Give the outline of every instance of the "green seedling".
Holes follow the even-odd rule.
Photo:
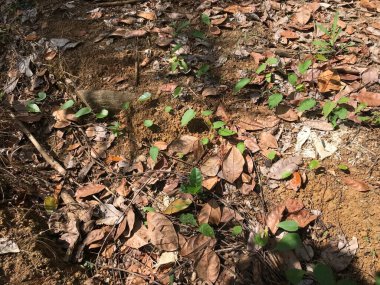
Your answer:
[[[123,102],[122,109],[127,110],[130,108],[130,102],[125,102],[124,104]]]
[[[150,92],[149,92],[144,92],[138,99],[139,102],[149,101],[147,100],[151,99],[152,95]]]
[[[122,130],[121,131],[121,126],[120,122],[116,121],[117,122],[114,122],[109,126],[108,127],[115,136],[119,136],[121,134]]]
[[[259,232],[254,235],[253,241],[255,245],[261,248],[266,246],[269,240],[268,228],[263,231]]]
[[[213,111],[211,110],[206,110],[202,111],[201,115],[205,117],[209,116],[213,114]]]
[[[107,117],[109,113],[109,111],[105,109],[102,109],[97,115],[96,113],[96,118],[101,119]]]
[[[179,219],[181,223],[186,225],[197,226],[197,222],[193,214],[189,213],[185,213],[187,214],[181,214],[179,218]]]
[[[157,163],[157,159],[159,154],[159,150],[158,147],[154,146],[151,146],[150,150],[149,151],[150,156],[152,160],[156,163]]]
[[[156,212],[156,210],[152,207],[143,207],[143,210],[145,213],[150,212]]]
[[[148,119],[149,120],[144,120],[144,126],[148,128],[152,127],[154,124],[154,122],[152,120]]]
[[[201,39],[205,39],[206,38],[205,34],[201,31],[195,29],[195,30],[192,31],[192,36],[195,38]]]
[[[221,121],[217,121],[213,123],[212,126],[213,129],[219,129],[223,127],[224,125],[225,127],[225,122]]]
[[[192,109],[188,109],[184,114],[182,117],[181,121],[181,125],[182,127],[187,125],[196,115],[196,112]]]
[[[240,79],[236,84],[233,89],[234,93],[237,93],[241,91],[241,89],[243,89],[246,85],[250,83],[251,80],[248,78],[242,78],[244,79]]]
[[[282,251],[286,251],[293,250],[299,247],[302,243],[301,239],[298,233],[287,233],[277,244],[275,248],[275,250]]]
[[[207,137],[202,137],[204,138],[200,138],[202,139],[200,140],[202,145],[207,145],[209,142],[209,138]]]
[[[276,108],[282,101],[283,99],[283,95],[279,93],[275,93],[271,95],[270,95],[268,99],[268,105],[270,109]]]
[[[45,92],[39,92],[38,94],[37,92],[37,97],[31,100],[29,100],[26,104],[26,108],[28,112],[35,113],[40,113],[41,111],[38,105],[36,105],[46,99],[47,96]]]
[[[245,152],[246,148],[245,144],[243,143],[245,142],[239,142],[236,146],[236,147],[240,152],[242,154]]]
[[[317,169],[320,165],[319,161],[317,160],[312,160],[309,164],[308,168],[311,170]]]
[[[340,164],[336,167],[339,167],[337,168],[343,171],[348,171],[349,169],[350,168],[346,165],[344,164]]]
[[[272,161],[275,159],[277,155],[275,151],[273,150],[271,150],[271,151],[267,153],[267,158]]]
[[[215,235],[214,230],[209,224],[205,223],[204,223],[200,225],[198,231],[205,236],[213,238],[215,238]]]
[[[60,109],[63,110],[65,110],[71,108],[74,104],[75,102],[74,101],[70,99],[71,100],[66,101],[65,103],[61,105]]]
[[[208,72],[208,71],[210,67],[208,64],[203,64],[200,68],[196,73],[196,77],[199,78]]]
[[[202,189],[202,182],[203,180],[201,172],[198,168],[193,168],[190,174],[188,183],[185,183],[181,185],[181,191],[185,193],[188,193],[194,195],[201,193]]]
[[[182,32],[190,26],[190,21],[186,20],[187,21],[182,21],[178,23],[175,23],[174,27],[175,31],[175,34],[178,34]]]
[[[208,26],[211,26],[211,21],[209,16],[203,13],[201,15],[201,19],[202,23],[203,23]]]
[[[311,98],[309,98],[304,100],[303,100],[300,104],[297,109],[300,111],[307,111],[313,108],[316,104],[317,103],[315,99]]]
[[[76,112],[75,117],[77,117],[78,118],[91,113],[92,111],[92,109],[88,107],[83,107],[85,108],[81,108],[80,110]]]
[[[166,106],[164,109],[165,112],[167,113],[171,113],[173,110],[174,109],[170,106]]]
[[[337,121],[338,119],[343,120],[347,118],[348,114],[348,110],[340,104],[346,104],[349,100],[350,99],[346,97],[342,97],[336,102],[328,100],[324,103],[322,110],[322,112],[323,116],[329,120],[334,127],[338,126],[337,125]]]
[[[237,225],[238,226],[234,226],[231,230],[231,234],[234,236],[237,236],[241,234],[243,232],[243,228],[241,226]]]
[[[218,130],[218,134],[223,137],[231,136],[236,134],[236,132],[231,130],[227,128],[221,128],[219,129]]]
[[[173,94],[173,98],[178,98],[182,93],[182,87],[178,86],[174,89]]]
[[[271,57],[273,58],[269,58],[257,68],[256,73],[256,74],[260,74],[267,69],[268,66],[274,66],[278,65],[279,62],[277,58]],[[267,73],[266,78],[272,77],[272,73],[268,73],[270,74],[269,77]]]
[[[185,60],[180,56],[174,55],[173,57],[169,59],[170,69],[172,73],[179,72],[186,73],[190,71],[189,67]]]

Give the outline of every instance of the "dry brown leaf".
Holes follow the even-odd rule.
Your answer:
[[[178,85],[177,83],[165,83],[167,84],[163,84],[159,87],[159,91],[161,92],[165,92],[172,93]]]
[[[266,127],[262,124],[258,122],[252,118],[248,116],[241,119],[240,120],[238,124],[239,127],[248,131],[253,131],[265,129],[263,128]]]
[[[170,45],[173,40],[173,38],[171,37],[165,36],[161,36],[159,35],[156,40],[156,44],[161,47],[165,47]]]
[[[202,181],[202,186],[208,190],[212,190],[215,186],[219,180],[219,179],[216,175],[215,177],[211,177],[207,178]]]
[[[356,98],[359,102],[367,104],[367,106],[372,107],[376,107],[380,106],[380,93],[370,92],[368,92],[364,90],[362,90],[356,97]]]
[[[245,162],[244,158],[239,150],[234,146],[233,145],[225,157],[224,161],[223,162],[223,168],[222,170],[224,179],[230,183],[232,183],[237,179],[239,178],[243,170],[243,165],[244,167]]]
[[[209,224],[213,224],[218,225],[221,219],[221,211],[220,207],[215,199],[211,199],[203,206],[198,216],[198,220],[199,224],[203,224],[204,223]]]
[[[202,96],[204,97],[211,96],[215,96],[219,94],[218,90],[217,88],[209,87],[210,88],[205,88],[202,92]]]
[[[177,191],[177,190],[179,183],[179,179],[177,179],[169,178],[166,182],[165,187],[164,185],[163,191],[169,196],[173,196]]]
[[[137,12],[137,17],[140,17],[145,19],[150,20],[152,21],[157,19],[157,17],[155,13],[153,12],[139,12],[138,14]]]
[[[239,13],[245,14],[247,13],[251,13],[255,12],[256,9],[254,5],[243,6],[237,5],[230,5],[224,9],[225,12],[234,14]]]
[[[277,225],[281,220],[283,216],[283,212],[285,211],[285,207],[284,205],[280,205],[273,209],[268,215],[266,219],[266,224],[273,234],[275,234],[278,229]]]
[[[239,189],[242,194],[244,195],[248,195],[252,193],[253,192],[256,185],[256,184],[253,180],[252,183],[243,183],[240,189]]]
[[[87,234],[86,238],[83,240],[83,244],[85,245],[89,245],[95,242],[103,239],[105,235],[105,232],[103,228],[99,229],[97,229],[93,230]]]
[[[216,176],[220,168],[220,161],[219,157],[215,155],[210,157],[204,162],[200,168],[200,169],[202,173],[203,174],[207,176]]]
[[[127,181],[125,177],[123,177],[120,183],[120,184],[115,190],[119,195],[124,197],[128,196],[131,191],[130,187],[126,187],[126,185]]]
[[[321,73],[318,78],[318,88],[319,92],[324,93],[334,91],[339,91],[341,87],[340,78],[339,74],[334,71],[328,70]]]
[[[226,20],[228,16],[226,12],[225,14],[224,14],[220,17],[212,19],[211,20],[211,25],[216,26],[221,24]]]
[[[244,219],[238,212],[228,207],[223,207],[222,212],[222,216],[220,222],[222,223],[226,223],[233,219],[234,219],[237,221],[243,221]]]
[[[151,240],[151,243],[157,247],[161,250],[168,251],[173,251],[178,249],[178,237],[173,225],[171,221],[162,214],[154,212],[147,212],[147,219],[149,235]]]
[[[135,221],[135,214],[133,210],[134,209],[129,209],[127,213],[124,217],[120,224],[119,224],[116,232],[114,238],[114,240],[117,240],[123,233],[125,237],[130,237],[132,231],[134,227]]]
[[[360,0],[360,4],[362,7],[367,9],[371,11],[380,11],[380,1],[376,0]]]
[[[362,83],[364,84],[368,84],[378,82],[379,78],[379,73],[378,68],[374,67],[369,67],[362,75]]]
[[[299,35],[295,32],[289,30],[286,30],[282,31],[280,35],[285,38],[288,39],[298,39],[299,37]]]
[[[179,198],[171,202],[168,206],[163,212],[163,214],[169,215],[180,212],[181,211],[187,208],[192,204],[192,200],[190,199],[183,199]]]
[[[217,254],[211,249],[207,248],[201,257],[196,263],[195,269],[199,277],[205,281],[207,281],[213,283],[217,280],[219,274],[220,268],[220,260]]]
[[[311,17],[311,11],[309,10],[304,6],[299,9],[299,11],[295,14],[295,18],[299,24],[303,25],[307,24]]]
[[[303,122],[303,124],[306,126],[308,126],[314,129],[325,131],[330,131],[334,130],[334,128],[331,123],[328,122],[324,120],[308,120]]]
[[[100,192],[104,189],[105,189],[105,185],[99,184],[95,184],[91,183],[79,188],[78,188],[75,194],[75,196],[78,200],[78,198],[86,197],[90,195],[96,194]]]
[[[272,134],[268,132],[261,132],[260,134],[259,141],[259,145],[262,150],[267,150],[265,149],[272,148],[277,149],[278,147],[277,141],[275,137]]]
[[[260,149],[259,145],[257,143],[256,138],[252,137],[252,138],[245,139],[244,142],[245,146],[253,153],[258,152]]]
[[[303,209],[304,207],[304,205],[302,201],[297,199],[289,199],[285,202],[285,206],[289,214],[290,213],[294,213],[299,211]]]
[[[291,107],[284,105],[279,105],[276,109],[276,115],[280,118],[286,121],[290,122],[297,121],[299,118],[297,114]]]
[[[298,211],[300,212],[290,214],[287,218],[287,220],[293,220],[297,222],[299,226],[299,227],[303,228],[310,224],[313,221],[317,219],[317,216],[310,213],[308,210],[304,209],[302,210]]]
[[[349,177],[343,177],[342,180],[349,188],[356,190],[360,192],[365,192],[370,191],[370,187],[364,181],[356,179],[353,179]]]
[[[191,258],[197,255],[207,246],[211,246],[213,238],[202,235],[204,234],[199,234],[196,236],[194,236],[188,239],[185,244],[181,247],[180,251],[180,255],[186,257],[184,256],[188,256]]]
[[[295,173],[294,171],[292,178],[288,181],[287,186],[291,189],[295,191],[298,191],[301,187],[302,183],[302,179],[301,175],[297,170]]]
[[[193,150],[195,143],[199,140],[196,137],[188,135],[183,135],[178,139],[174,141],[170,144],[169,149],[171,153],[181,153],[185,155],[193,151]]]
[[[299,165],[303,164],[302,163],[302,157],[300,156],[296,156],[292,157],[286,158],[281,159],[272,165],[272,167],[270,168],[268,176],[273,179],[278,180],[285,179],[283,178],[289,174],[290,173],[291,174],[298,169]]]
[[[221,29],[220,31],[219,27],[215,26],[211,26],[209,29],[210,33],[214,35],[220,35],[221,33]]]
[[[228,122],[230,117],[224,105],[223,104],[219,104],[215,113],[215,115],[221,118],[224,122]]]
[[[135,30],[129,30],[122,28],[117,28],[115,31],[110,34],[110,36],[119,36],[128,39],[128,38],[141,37],[145,36],[147,33],[147,31],[141,29]]]
[[[140,222],[140,226],[133,230],[131,237],[125,242],[124,246],[126,246],[130,247],[134,249],[138,249],[148,244],[149,242],[149,232],[147,228]]]

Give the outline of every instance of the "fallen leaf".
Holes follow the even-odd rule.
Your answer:
[[[178,85],[177,83],[165,83],[167,84],[163,84],[159,87],[159,91],[164,92],[172,93]]]
[[[225,11],[225,12],[234,14],[239,13],[245,14],[248,13],[254,13],[256,9],[254,5],[243,6],[237,5],[231,5],[227,7],[222,10]]]
[[[287,184],[287,186],[291,189],[295,191],[298,191],[301,187],[302,183],[302,179],[300,174],[297,170],[297,172],[294,172],[292,177]]]
[[[181,199],[177,199],[170,203],[167,208],[163,211],[163,214],[169,215],[180,212],[181,211],[187,208],[192,204],[192,200],[190,199],[183,199],[179,198]]]
[[[244,158],[239,150],[234,146],[233,145],[225,157],[224,161],[223,162],[223,166],[222,171],[224,179],[230,183],[232,183],[237,179],[239,178],[243,170],[243,167],[245,163]]]
[[[229,117],[230,117],[227,111],[226,110],[225,106],[223,104],[219,104],[215,113],[215,115],[221,118],[224,122],[228,122],[229,121]]]
[[[359,102],[367,104],[367,106],[372,107],[376,107],[380,106],[380,93],[369,92],[362,90],[356,97],[356,98]]]
[[[266,224],[273,234],[274,234],[277,232],[278,228],[277,226],[278,224],[281,220],[283,216],[284,210],[285,212],[285,206],[283,205],[279,205],[281,206],[278,206],[271,211],[266,218]]]
[[[126,187],[126,185],[127,181],[125,177],[123,177],[121,181],[119,186],[115,189],[116,193],[117,193],[121,196],[124,197],[128,196],[131,191],[132,190],[128,187]]]
[[[299,211],[303,209],[304,207],[304,205],[302,201],[297,199],[289,199],[287,200],[286,200],[285,204],[286,210],[287,208],[288,213],[294,213]]]
[[[138,14],[137,12],[137,17],[140,17],[145,19],[150,20],[152,21],[157,19],[157,17],[155,13],[153,12],[139,12]]]
[[[211,177],[204,179],[203,178],[202,185],[202,186],[208,190],[212,190],[215,186],[218,183],[219,179],[216,175],[215,177]]]
[[[174,251],[178,249],[178,237],[173,225],[171,221],[162,214],[154,212],[147,212],[147,219],[149,235],[151,240],[151,243],[157,247],[161,250],[168,251]]]
[[[252,183],[243,183],[240,189],[239,189],[242,194],[244,195],[248,195],[252,193],[253,192],[256,185],[256,184],[253,180]]]
[[[0,238],[0,254],[17,253],[21,252],[17,244],[14,242],[6,238]]]
[[[257,143],[256,138],[252,137],[253,138],[248,138],[244,140],[244,143],[247,148],[253,153],[258,152],[260,149],[259,145]]]
[[[172,142],[169,147],[170,152],[175,153],[181,153],[185,155],[193,151],[195,143],[198,141],[198,138],[188,135],[183,135],[178,139]]]
[[[297,114],[291,107],[284,105],[279,105],[276,109],[276,114],[277,116],[285,121],[286,121],[290,122],[297,121],[299,118]]]
[[[292,214],[288,215],[287,220],[293,220],[298,223],[298,226],[302,228],[306,227],[308,225],[318,217],[318,216],[311,214],[308,210],[304,209]]]
[[[289,30],[286,30],[282,31],[280,35],[285,38],[288,39],[298,39],[299,37],[299,35],[295,32]]]
[[[198,216],[198,220],[199,224],[213,224],[218,225],[221,219],[221,211],[220,207],[215,199],[211,199],[203,206]]]
[[[279,180],[283,179],[285,174],[292,173],[298,169],[299,165],[303,164],[302,163],[302,157],[300,156],[292,156],[294,157],[285,158],[281,159],[272,165],[272,166],[269,170],[269,175],[268,173],[269,178],[277,180]]]
[[[103,228],[99,229],[97,229],[93,230],[87,234],[86,238],[83,240],[83,244],[85,245],[89,245],[95,242],[99,241],[103,239],[105,235],[105,232]]]
[[[196,271],[198,276],[205,281],[207,281],[213,283],[217,280],[219,274],[220,268],[220,260],[217,254],[211,249],[207,248],[201,257],[196,263],[195,268]]]
[[[238,124],[239,127],[248,131],[253,131],[260,130],[264,129],[265,126],[257,121],[250,117],[245,117],[241,119]]]
[[[371,11],[378,11],[379,13],[380,7],[380,1],[376,0],[360,0],[360,4],[362,7],[367,9]]]
[[[233,219],[234,219],[237,221],[243,221],[244,219],[238,212],[228,207],[223,207],[222,212],[222,214],[220,222],[222,223],[226,223]]]
[[[126,246],[130,247],[134,249],[138,249],[148,244],[149,242],[149,232],[147,228],[140,222],[139,226],[136,227],[133,231],[131,236],[124,244],[124,246]]]
[[[324,120],[308,120],[303,122],[303,123],[305,126],[309,126],[311,128],[324,131],[330,131],[334,130],[334,128],[331,123],[328,122]]]
[[[135,30],[129,30],[122,28],[117,28],[115,31],[110,34],[110,36],[119,36],[128,39],[128,38],[141,37],[145,36],[147,33],[147,31],[141,29]]]
[[[318,78],[318,88],[319,92],[324,93],[334,91],[339,91],[341,87],[340,78],[339,74],[335,71],[328,70],[321,73]]]
[[[197,255],[207,246],[211,246],[212,242],[213,239],[202,234],[198,234],[198,235],[192,237],[187,240],[185,244],[181,247],[180,254],[180,255],[184,257],[188,257],[192,258]]]
[[[217,17],[219,18],[215,18],[211,19],[211,25],[215,26],[220,25],[225,21],[228,17],[227,13],[223,14],[224,15]]]
[[[216,176],[220,168],[220,159],[217,155],[209,157],[205,162],[204,162],[200,168],[200,169],[202,173],[203,174],[207,176]]]
[[[135,214],[133,210],[134,209],[129,209],[126,215],[125,215],[123,219],[118,226],[117,230],[114,237],[114,240],[117,240],[123,233],[125,237],[130,237],[132,231],[134,227],[135,221]]]
[[[96,194],[100,192],[105,189],[105,185],[99,184],[95,184],[91,183],[79,188],[78,188],[75,194],[75,197],[78,199],[83,197],[87,197],[87,196]]]
[[[370,187],[364,181],[356,179],[353,179],[349,177],[343,177],[342,180],[349,188],[356,190],[360,192],[365,192],[370,191]]]
[[[378,68],[374,67],[370,67],[370,68],[363,72],[362,77],[362,82],[363,84],[367,84],[374,83],[379,81],[379,73]]]
[[[179,183],[179,179],[177,179],[169,178],[166,182],[165,187],[164,185],[163,191],[169,196],[173,196],[177,191],[177,190]]]
[[[259,138],[259,145],[262,150],[267,150],[265,149],[272,148],[277,149],[278,147],[277,140],[271,133],[267,132],[261,132]]]
[[[163,252],[160,256],[155,267],[161,267],[159,266],[164,265],[174,263],[178,260],[178,252]]]
[[[103,214],[103,218],[97,220],[96,223],[97,225],[101,224],[113,226],[118,224],[122,221],[123,213],[117,209],[116,208],[114,205],[110,204],[100,204],[100,210]]]

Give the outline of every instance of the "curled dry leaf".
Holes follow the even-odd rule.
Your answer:
[[[294,213],[299,211],[303,209],[304,207],[304,205],[302,201],[297,199],[288,199],[287,201],[286,199],[285,206],[286,208],[288,213]]]
[[[208,190],[212,190],[215,186],[219,180],[219,179],[216,175],[215,177],[211,177],[207,178],[202,181],[202,186]]]
[[[276,114],[277,116],[285,121],[286,121],[290,122],[297,121],[299,118],[297,114],[291,107],[284,105],[279,105],[276,109]]]
[[[184,257],[187,256],[191,258],[193,258],[203,251],[206,246],[212,247],[215,242],[215,239],[213,239],[202,234],[198,234],[197,236],[194,236],[188,239],[185,244],[181,247],[180,254],[180,255]]]
[[[155,13],[153,12],[139,12],[138,14],[137,12],[137,17],[140,17],[145,19],[150,20],[152,21],[157,19],[157,17]]]
[[[220,268],[220,260],[217,254],[211,249],[207,248],[201,257],[196,263],[195,269],[199,277],[204,280],[213,283],[217,280],[219,274]]]
[[[318,216],[311,214],[308,210],[304,209],[297,212],[298,213],[293,213],[288,216],[287,219],[288,220],[293,220],[297,222],[299,227],[303,228],[307,226],[312,222],[317,219]]]
[[[378,82],[379,78],[379,73],[378,68],[374,67],[371,67],[364,71],[362,75],[362,80],[363,84],[368,84]]]
[[[335,71],[328,70],[321,73],[318,78],[318,88],[319,92],[324,93],[334,91],[339,91],[341,87],[340,77],[338,73]]]
[[[292,173],[298,169],[299,165],[303,164],[302,163],[302,157],[300,156],[296,156],[292,157],[281,159],[272,165],[273,166],[269,169],[269,173],[268,176],[273,179],[278,180],[279,180],[283,179],[285,174]]]
[[[179,183],[179,179],[173,178],[169,178],[166,182],[165,187],[164,185],[163,191],[169,196],[174,196],[177,191],[177,190]]]
[[[96,224],[100,224],[109,225],[111,226],[119,224],[122,221],[123,213],[117,209],[116,208],[114,205],[110,204],[100,204],[100,209],[104,216],[103,218],[97,220],[96,223]]]
[[[213,224],[218,225],[221,219],[221,211],[220,207],[215,199],[211,199],[204,205],[200,212],[198,216],[198,220],[199,224],[204,224],[202,223],[209,224]]]
[[[204,162],[200,168],[200,169],[202,173],[203,174],[207,176],[216,176],[219,170],[220,166],[220,161],[219,157],[215,155],[210,157]]]
[[[253,138],[248,138],[244,140],[244,143],[247,148],[253,153],[258,152],[260,149],[259,145],[257,143],[256,138],[252,137]]]
[[[289,30],[286,30],[282,31],[280,35],[284,38],[289,39],[298,39],[299,37],[299,35],[295,32]]]
[[[349,188],[356,190],[360,192],[365,192],[370,191],[370,187],[364,181],[356,179],[353,179],[349,177],[343,177],[342,180]]]
[[[134,228],[130,238],[124,243],[124,246],[126,246],[130,247],[134,249],[138,249],[148,244],[149,242],[149,232],[147,228],[140,222],[139,222],[137,226]]]
[[[259,145],[262,150],[269,149],[267,148],[272,148],[277,149],[278,147],[277,140],[271,133],[267,132],[261,132],[259,139]]]
[[[153,145],[157,147],[160,151],[163,151],[167,149],[168,145],[166,142],[162,141],[156,141]]]
[[[370,92],[368,92],[364,90],[362,90],[356,97],[356,98],[359,102],[367,104],[367,106],[372,107],[376,107],[380,106],[380,93]]]
[[[183,135],[178,139],[174,141],[170,144],[169,149],[171,153],[181,153],[185,155],[193,151],[195,143],[198,141],[198,138],[188,135]]]
[[[301,175],[297,170],[295,173],[294,171],[292,178],[288,181],[287,186],[291,189],[295,191],[298,191],[301,187],[302,183],[302,179]]]
[[[155,267],[160,267],[162,265],[174,263],[178,260],[178,252],[163,252],[160,256]]]
[[[303,122],[304,125],[314,129],[325,131],[330,131],[334,130],[334,128],[331,123],[328,122],[324,120],[307,120]]]
[[[78,188],[75,194],[75,196],[77,199],[91,195],[96,194],[100,192],[104,189],[105,189],[105,185],[99,184],[95,184],[91,183],[79,188]]]
[[[211,96],[215,96],[219,94],[219,93],[217,88],[209,87],[207,88],[205,88],[202,92],[202,96],[204,97]]]
[[[162,214],[154,212],[148,212],[147,216],[147,220],[150,239],[151,239],[151,243],[157,247],[161,250],[168,251],[174,251],[178,249],[178,237],[173,225],[171,221]]]
[[[239,150],[234,146],[233,145],[225,157],[224,161],[223,162],[223,168],[222,170],[224,179],[230,183],[232,183],[238,178],[239,178],[243,170],[243,165],[244,167],[245,162],[244,158]]]
[[[128,195],[131,191],[132,190],[128,187],[126,187],[126,183],[127,181],[125,177],[123,177],[120,183],[120,184],[115,190],[120,196],[124,197],[128,196]]]
[[[266,219],[266,224],[273,234],[275,234],[276,233],[278,229],[277,225],[281,220],[283,216],[284,210],[285,212],[285,207],[284,205],[280,205],[273,209],[268,215]]]
[[[134,227],[135,221],[135,214],[133,210],[134,209],[129,209],[127,213],[124,217],[120,224],[119,224],[114,237],[114,240],[117,240],[122,234],[126,237],[130,237],[132,231]]]

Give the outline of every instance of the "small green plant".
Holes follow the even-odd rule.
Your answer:
[[[176,23],[174,24],[175,34],[177,35],[182,32],[190,26],[190,21],[186,20],[187,21],[182,21],[178,23]]]
[[[208,71],[210,67],[208,64],[203,64],[196,73],[196,77],[199,78],[208,72]]]
[[[290,177],[291,175],[292,177],[292,172],[290,171],[285,171],[283,174],[282,172],[281,179],[286,179]]]
[[[306,271],[298,269],[293,268],[286,271],[285,272],[286,279],[293,285],[297,285],[301,282],[303,278],[306,273]]]
[[[227,128],[221,128],[219,129],[218,130],[218,134],[223,137],[231,136],[236,134],[236,132],[231,130]]]
[[[74,104],[75,102],[71,99],[65,102],[65,103],[61,105],[60,109],[63,110],[65,110],[71,108]]]
[[[221,121],[215,121],[217,122],[213,122],[212,127],[214,129],[218,129],[224,126],[225,126],[225,122]]]
[[[122,109],[127,110],[130,108],[130,102],[125,102],[124,104],[123,102]]]
[[[269,240],[268,228],[264,230],[259,232],[254,235],[253,241],[255,245],[261,248],[266,246]]]
[[[202,23],[203,23],[208,26],[211,26],[211,21],[209,16],[203,13],[201,15],[201,19]]]
[[[28,112],[36,113],[40,113],[41,111],[38,105],[38,103],[39,103],[46,99],[47,96],[45,92],[39,92],[38,94],[37,92],[37,97],[31,100],[30,100],[26,103],[26,107]]]
[[[158,157],[159,151],[158,147],[154,146],[151,146],[151,147],[149,151],[150,156],[155,163],[157,163],[157,159]]]
[[[209,116],[213,114],[213,111],[211,110],[206,110],[202,111],[201,115],[205,117]]]
[[[170,106],[166,106],[164,109],[165,112],[167,113],[171,113],[173,110],[174,109]]]
[[[272,57],[270,58],[269,58],[257,68],[256,73],[256,74],[260,74],[267,69],[268,66],[276,66],[279,62],[277,58]]]
[[[200,140],[202,145],[207,145],[209,142],[209,138],[207,137],[202,137],[204,138],[200,138],[202,139]]]
[[[174,89],[173,94],[173,98],[178,98],[182,93],[182,87],[178,86]]]
[[[298,233],[287,233],[277,244],[275,248],[276,250],[280,251],[284,251],[293,250],[300,246],[302,243],[301,239]]]
[[[152,120],[148,119],[146,120],[144,120],[144,126],[148,128],[152,127],[154,124],[154,122]]]
[[[96,113],[96,118],[100,119],[104,118],[108,116],[109,112],[107,109],[102,109],[97,115]]]
[[[188,65],[184,59],[180,56],[174,55],[169,59],[170,67],[170,69],[172,73],[179,72],[187,73],[190,69]]]
[[[188,109],[184,114],[182,117],[181,122],[181,126],[183,127],[187,125],[188,125],[189,122],[196,116],[196,112],[192,109]]]
[[[144,92],[138,99],[139,102],[143,102],[149,100],[152,96],[153,95],[149,92]]]
[[[317,103],[315,99],[311,98],[309,98],[304,100],[303,100],[300,104],[297,109],[300,111],[307,111],[313,108],[316,104]]]
[[[283,99],[283,95],[279,93],[275,93],[271,95],[270,95],[268,99],[268,105],[270,109],[276,108],[282,101]]]
[[[236,146],[236,147],[240,152],[242,154],[245,152],[246,148],[245,144],[243,143],[245,142],[239,142]]]
[[[191,194],[196,195],[202,192],[202,180],[203,180],[201,172],[198,168],[193,168],[190,174],[188,183],[185,183],[181,185],[181,190],[182,192]]]
[[[152,207],[145,206],[147,207],[143,207],[143,210],[145,213],[150,212],[156,212],[156,210]]]
[[[215,238],[215,235],[214,230],[209,224],[205,223],[204,223],[200,225],[198,231],[205,236]]]
[[[313,170],[318,168],[320,164],[318,160],[313,160],[309,163],[308,168],[311,170]]]
[[[78,118],[91,113],[92,111],[92,109],[88,107],[84,107],[82,108],[75,113],[75,117],[77,117]]]
[[[193,214],[189,213],[183,213],[185,214],[181,214],[179,218],[180,222],[183,224],[195,226],[197,226],[197,222]]]
[[[276,158],[277,155],[275,151],[273,150],[269,151],[267,154],[267,158],[272,161]]]
[[[251,79],[247,78],[243,78],[238,81],[234,87],[233,92],[236,93],[240,92],[246,85],[250,83]]]
[[[236,225],[238,226],[234,226],[231,230],[231,234],[234,236],[237,236],[241,234],[243,230],[243,229],[240,225]]]
[[[293,232],[298,230],[299,228],[298,223],[292,220],[288,220],[281,222],[277,224],[277,227],[289,232]]]
[[[116,121],[117,122],[114,122],[109,126],[108,127],[115,136],[119,136],[121,134],[122,130],[121,131],[121,126],[120,122]]]
[[[344,164],[340,164],[336,167],[339,167],[337,168],[343,171],[348,171],[349,169],[350,168],[346,165]]]
[[[329,120],[334,127],[338,126],[337,125],[337,121],[338,119],[343,120],[347,118],[348,114],[348,110],[343,106],[341,105],[347,103],[350,99],[346,97],[342,97],[336,102],[328,100],[324,103],[322,110],[322,112],[323,116]]]

